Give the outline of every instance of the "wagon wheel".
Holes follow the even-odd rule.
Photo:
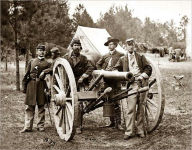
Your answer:
[[[150,83],[154,82],[153,83],[149,90],[149,91],[146,96],[146,100],[145,115],[145,123],[147,132],[149,133],[153,131],[157,128],[160,123],[161,122],[164,110],[165,102],[164,88],[163,88],[161,76],[159,69],[150,59],[147,59],[150,63],[152,67],[152,74],[149,80],[149,84]]]
[[[76,125],[77,125],[78,105],[78,100],[76,84],[73,72],[70,65],[67,60],[62,58],[58,58],[55,63],[53,69],[53,74],[51,92],[52,99],[53,103],[53,107],[55,126],[58,133],[61,139],[63,139],[66,141],[68,141],[72,139],[75,133]]]

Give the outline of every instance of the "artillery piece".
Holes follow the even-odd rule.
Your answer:
[[[148,60],[150,63],[153,69],[152,75],[149,80],[149,86],[138,89],[130,89],[122,88],[118,93],[114,95],[108,100],[108,96],[109,96],[112,89],[111,87],[106,87],[108,88],[102,90],[100,82],[104,78],[116,80],[117,82],[128,81],[133,77],[132,73],[128,72],[107,71],[97,70],[93,71],[93,81],[86,88],[81,85],[77,86],[73,72],[71,67],[67,60],[63,58],[58,58],[55,63],[53,69],[53,74],[51,84],[51,100],[54,118],[55,125],[60,138],[66,141],[70,140],[74,137],[76,129],[78,123],[78,119],[81,119],[84,114],[103,106],[106,102],[108,103],[126,98],[131,95],[136,94],[147,91],[146,102],[145,120],[147,121],[147,132],[151,132],[157,128],[162,118],[164,107],[165,102],[164,93],[161,81],[160,73],[158,68],[154,65],[152,61]],[[79,104],[85,101],[89,104],[79,110]]]

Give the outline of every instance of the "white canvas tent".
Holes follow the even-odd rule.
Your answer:
[[[88,59],[96,61],[98,58],[99,57],[109,52],[108,47],[106,46],[104,46],[104,44],[107,40],[108,37],[110,37],[109,33],[105,30],[107,29],[94,28],[79,26],[78,26],[77,30],[73,38],[77,38],[80,39],[82,47],[82,53],[86,55],[88,58]],[[125,51],[119,44],[116,49],[118,49],[116,50],[122,53],[125,53]],[[71,48],[69,45],[68,49],[70,50]]]

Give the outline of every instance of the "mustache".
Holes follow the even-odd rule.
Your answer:
[[[75,48],[74,51],[80,51],[80,48]]]

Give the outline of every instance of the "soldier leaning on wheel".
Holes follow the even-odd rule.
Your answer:
[[[81,54],[80,53],[81,49],[82,49],[80,40],[78,39],[73,39],[73,40],[71,44],[72,51],[68,53],[63,57],[67,60],[68,60],[69,64],[70,64],[74,74],[77,85],[79,85],[83,83],[88,84],[88,83],[91,79],[91,75],[94,69],[94,68],[91,63],[87,58],[87,57]],[[79,135],[80,134],[82,129],[81,124],[82,119],[81,117],[83,116],[79,116],[79,118],[77,127],[76,131]],[[81,115],[80,112],[81,112],[79,109],[79,115]],[[79,91],[79,86],[77,86],[77,87]]]
[[[25,122],[23,130],[20,131],[21,133],[28,132],[32,131],[33,123],[35,112],[35,107],[37,104],[38,108],[38,117],[37,130],[40,131],[44,131],[45,115],[45,110],[44,106],[46,102],[46,99],[44,91],[47,87],[46,88],[46,83],[44,79],[46,74],[44,71],[45,69],[49,68],[51,64],[46,61],[45,58],[45,46],[43,45],[38,45],[36,49],[36,54],[37,52],[38,57],[30,61],[28,65],[26,73],[24,77],[23,82],[24,93],[26,93],[26,97],[25,102],[26,106],[25,113]]]
[[[152,67],[150,65],[147,61],[144,55],[141,55],[136,52],[135,51],[135,43],[133,38],[126,40],[126,49],[128,53],[125,56],[121,57],[114,68],[120,71],[125,71],[125,72],[129,71],[133,74],[135,78],[135,82],[131,83],[130,85],[133,89],[137,88],[141,86],[147,86],[148,84],[148,79],[151,75],[152,71]],[[141,137],[145,137],[144,120],[144,107],[143,103],[145,96],[146,93],[143,93],[139,95],[139,99],[138,100],[138,95],[134,95],[130,96],[126,99],[123,99],[121,104],[122,104],[123,115],[125,120],[125,132],[124,139],[126,140],[130,138],[135,135],[135,128],[136,126],[136,134]],[[138,103],[137,113],[138,114],[136,114],[136,105]],[[137,115],[137,123],[135,126],[136,117],[136,115]]]
[[[52,77],[53,71],[53,67],[56,60],[58,58],[61,56],[61,53],[58,47],[54,47],[50,50],[51,54],[52,62],[50,67],[49,68],[44,70],[44,71],[46,74],[50,74]],[[48,103],[50,103],[51,89],[51,78],[47,78],[47,80],[45,77],[45,79],[47,82],[48,90],[47,88],[46,92],[48,99]]]
[[[123,56],[123,54],[119,53],[116,49],[116,48],[118,44],[119,40],[112,37],[109,37],[107,41],[104,45],[109,47],[109,53],[105,54],[107,55],[102,56],[100,60],[96,63],[96,66],[98,70],[102,69],[108,71],[112,71],[113,69],[113,68],[119,59],[119,58]],[[119,104],[119,102],[114,102],[115,112],[115,117],[110,117],[110,119],[111,123],[105,127],[115,127],[121,130],[124,129],[121,126],[121,114]],[[113,91],[112,93],[118,92],[118,91],[120,88],[120,83],[119,85],[116,81],[108,79],[105,79],[104,81],[105,83],[104,88],[111,87],[112,87]]]
[[[51,52],[51,56],[52,60],[51,67],[43,71],[47,73],[45,74],[51,74],[52,76],[53,71],[53,67],[55,62],[57,58],[61,57],[60,53],[61,55],[61,53],[59,49],[60,48],[54,47],[49,51]]]

